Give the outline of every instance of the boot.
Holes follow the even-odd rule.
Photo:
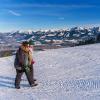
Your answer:
[[[19,88],[21,87],[16,85],[15,88],[17,89],[21,89]]]
[[[34,83],[29,86],[33,87],[39,85],[36,83]]]

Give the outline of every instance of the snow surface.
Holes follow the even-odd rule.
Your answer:
[[[34,65],[35,73],[35,78],[39,81],[37,81],[39,85],[36,87],[30,87],[25,76],[26,75],[23,75],[21,83],[21,89],[18,89],[18,90],[14,88],[15,70],[13,64],[14,56],[8,57],[0,58],[0,100],[100,100],[100,44],[94,44],[92,45],[82,46],[66,48],[58,49],[48,50],[37,52],[34,53],[34,58],[36,62]]]

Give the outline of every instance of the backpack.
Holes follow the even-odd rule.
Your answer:
[[[15,56],[14,65],[15,69],[21,69],[19,58],[20,53],[19,55],[20,51],[20,50],[19,48],[16,52]]]
[[[19,70],[19,69],[22,70],[23,70],[23,68],[27,70],[29,70],[29,57],[27,53],[26,53],[22,50],[20,49],[22,48],[19,48],[16,53],[15,58],[14,64],[15,68]]]

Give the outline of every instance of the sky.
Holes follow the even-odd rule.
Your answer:
[[[82,26],[99,26],[100,24],[100,12],[99,14],[100,8],[100,0],[0,0],[0,32],[5,32],[17,30],[28,30],[53,29],[61,29],[69,27]]]

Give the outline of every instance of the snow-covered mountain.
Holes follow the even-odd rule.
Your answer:
[[[75,45],[80,45],[85,44],[94,43],[99,41],[100,43],[100,28],[98,27],[87,28],[77,27],[73,27],[75,28],[61,30],[63,29],[59,30],[44,30],[34,31],[30,30],[26,31],[15,31],[3,34],[1,32],[0,37],[0,42],[1,44],[6,43],[4,44],[11,43],[18,43],[26,40],[30,40],[30,39],[34,41],[36,43],[34,44],[39,43],[42,45],[43,44],[55,44],[68,45],[68,43],[66,43],[71,41],[69,40],[72,40],[77,41]]]
[[[100,100],[100,44],[95,44],[91,45],[81,46],[69,48],[46,50],[44,51],[34,52],[33,58],[34,57],[36,63],[34,64],[35,74],[35,78],[36,78],[39,85],[36,87],[31,88],[27,82],[25,75],[23,75],[21,85],[21,89],[17,90],[14,88],[15,70],[13,64],[14,60],[14,56],[8,57],[0,58],[0,100],[47,100]]]

